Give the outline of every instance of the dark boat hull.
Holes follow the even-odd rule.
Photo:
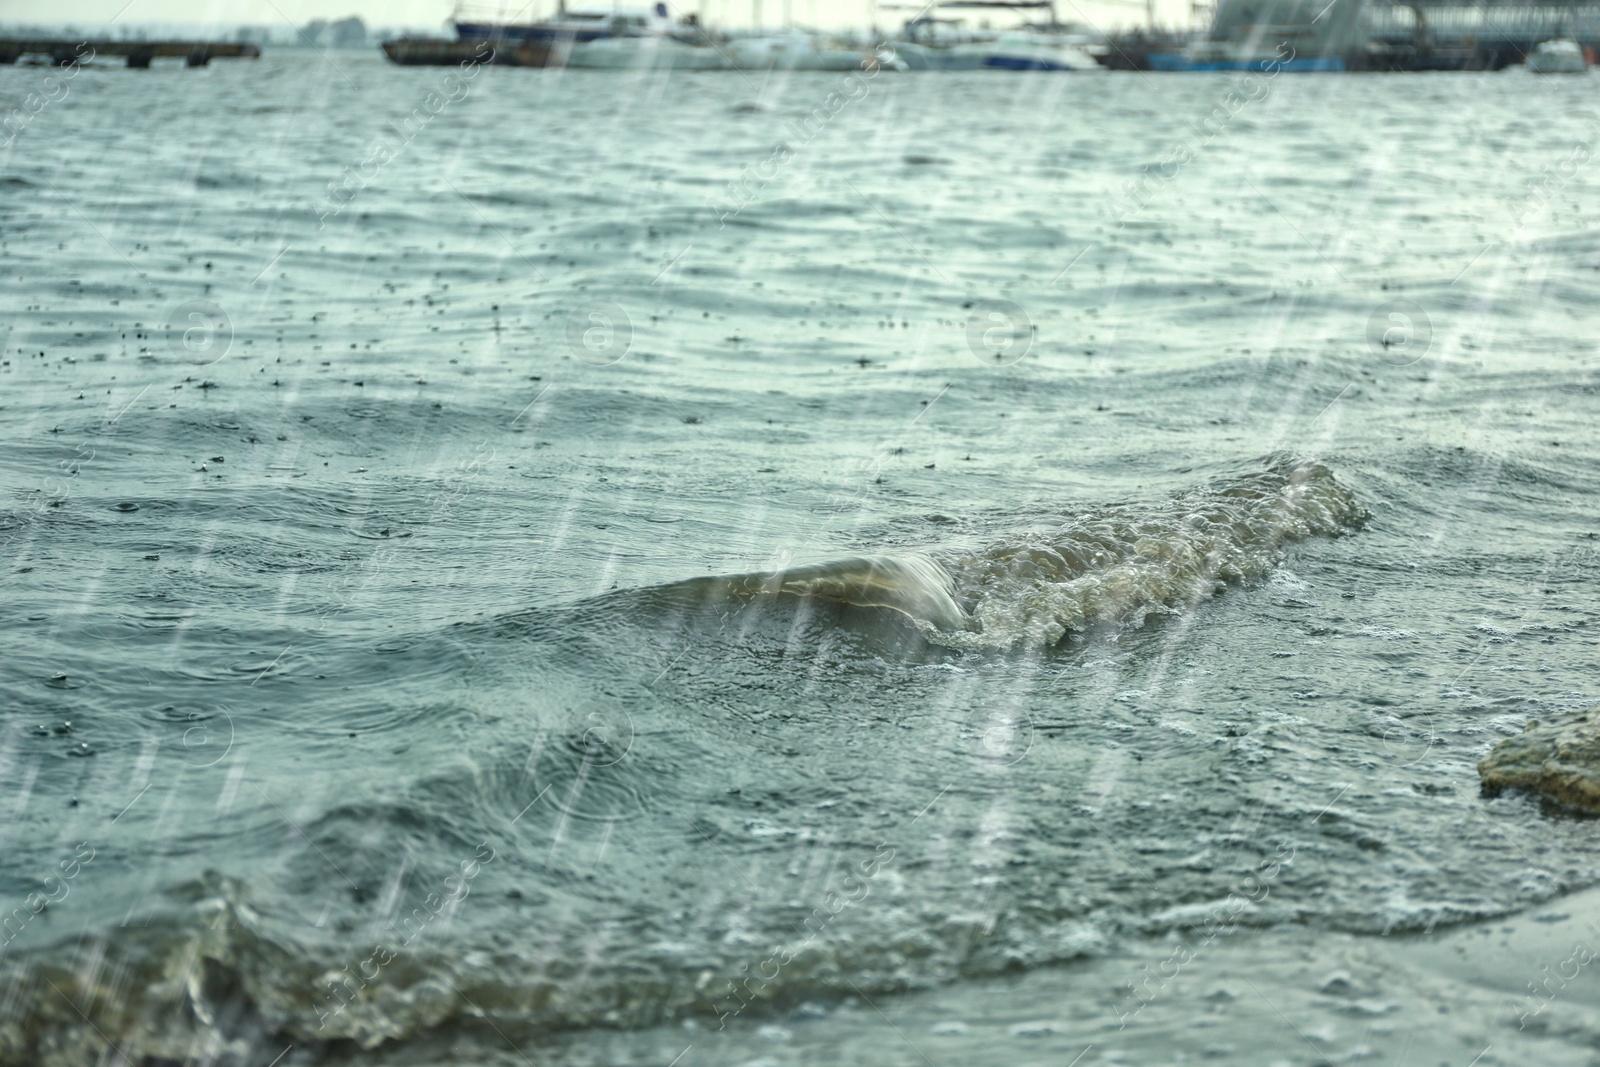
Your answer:
[[[1347,67],[1341,56],[1308,56],[1283,59],[1267,56],[1245,58],[1197,59],[1183,54],[1149,53],[1148,68],[1153,71],[1178,72],[1262,72],[1275,69],[1286,72],[1331,73],[1343,72]]]
[[[546,44],[532,41],[507,41],[491,42],[480,40],[465,41],[428,38],[402,38],[386,42],[382,46],[385,55],[394,63],[405,66],[448,66],[474,63],[524,67],[560,66],[557,50]]]
[[[535,24],[509,24],[462,22],[453,23],[459,41],[487,41],[519,45],[525,43],[552,45],[556,43],[582,43],[615,35],[608,26],[598,26],[591,30]]]

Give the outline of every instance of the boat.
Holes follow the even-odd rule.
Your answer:
[[[1172,72],[1237,71],[1280,71],[1294,73],[1337,73],[1346,70],[1345,60],[1341,55],[1285,56],[1252,49],[1236,49],[1203,47],[1217,42],[1199,42],[1183,53],[1149,53],[1148,58],[1149,70]]]
[[[1094,51],[1103,47],[1088,34],[1057,20],[1053,0],[943,0],[937,3],[938,13],[952,9],[1002,9],[1012,14],[1022,9],[1040,9],[1046,18],[1000,32],[966,29],[966,19],[945,17],[929,11],[931,4],[884,5],[889,6],[917,6],[917,14],[905,23],[899,38],[889,44],[895,54],[910,70],[957,70],[996,69],[1026,71],[1081,71],[1105,69]]]
[[[641,37],[632,36],[601,38],[571,45],[565,52],[565,67],[581,69],[731,70],[731,63],[724,52],[707,44],[693,44],[672,36],[653,35]]]
[[[490,63],[506,66],[541,67],[550,66],[550,47],[545,43],[530,41],[492,44],[487,41],[467,41],[422,37],[403,37],[382,42],[381,48],[390,61],[403,66],[451,66]]]
[[[732,39],[723,47],[734,66],[740,70],[857,71],[871,67],[878,59],[872,48],[841,43],[798,32],[785,33]]]
[[[460,6],[451,20],[459,47],[488,45],[514,65],[606,69],[729,69],[730,63],[700,26],[694,13],[674,21],[664,1],[647,10],[562,10],[554,17],[539,21],[518,23],[463,16]],[[412,43],[408,51],[413,55],[427,55],[440,49],[424,49]],[[396,62],[408,62],[389,52]],[[409,62],[432,62],[429,58]]]
[[[585,43],[603,38],[670,34],[674,28],[664,1],[649,11],[625,10],[583,10],[563,11],[554,18],[530,23],[509,23],[456,16],[450,20],[460,41],[533,42],[549,45],[566,45]]]
[[[1021,71],[1099,71],[1104,69],[1097,59],[1085,49],[1081,36],[1047,32],[1030,28],[1003,33],[985,49],[982,66],[988,68]]]
[[[899,37],[887,45],[909,70],[973,70],[982,68],[997,34],[985,31],[975,32],[968,29],[964,18],[947,18],[919,11],[918,15],[906,22]]]
[[[950,45],[932,45],[909,41],[898,41],[891,44],[892,52],[907,70],[932,70],[949,71],[974,70],[982,68],[989,53],[988,46],[974,42],[966,42]]]
[[[1588,64],[1583,49],[1576,41],[1569,39],[1553,39],[1540,44],[1526,57],[1525,66],[1528,72],[1540,74],[1580,74],[1586,72]]]

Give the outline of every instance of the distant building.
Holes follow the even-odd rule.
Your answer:
[[[330,43],[337,48],[364,48],[368,46],[368,32],[363,20],[355,15],[332,23],[328,28]]]
[[[332,22],[321,19],[315,19],[305,25],[300,32],[303,39],[313,45],[320,47],[343,48],[366,48],[370,42],[366,25],[360,17],[351,16]]]

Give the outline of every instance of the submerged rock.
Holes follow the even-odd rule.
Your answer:
[[[1485,790],[1494,795],[1504,788],[1529,788],[1568,805],[1600,813],[1600,706],[1581,711],[1528,722],[1521,734],[1501,741],[1477,765]]]

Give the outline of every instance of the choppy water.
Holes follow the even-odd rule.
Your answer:
[[[459,86],[367,56],[283,53],[203,70],[84,70],[0,152],[4,588],[0,598],[0,787],[6,911],[0,1057],[5,1063],[282,1062],[922,1063],[939,1034],[909,1020],[1075,988],[1062,1061],[1173,1063],[1204,1003],[1141,1047],[1124,985],[1132,964],[1244,898],[1243,925],[1370,940],[1521,910],[1600,880],[1593,825],[1478,792],[1474,762],[1531,716],[1596,702],[1596,269],[1592,84],[1519,75],[1238,79],[1216,76],[606,74],[488,70]],[[1322,1062],[1276,1014],[1261,1011],[1235,1062]],[[15,107],[49,72],[4,68],[0,102]],[[1020,1063],[999,1038],[946,1056]],[[1218,128],[1195,127],[1231,91],[1246,102]]]

